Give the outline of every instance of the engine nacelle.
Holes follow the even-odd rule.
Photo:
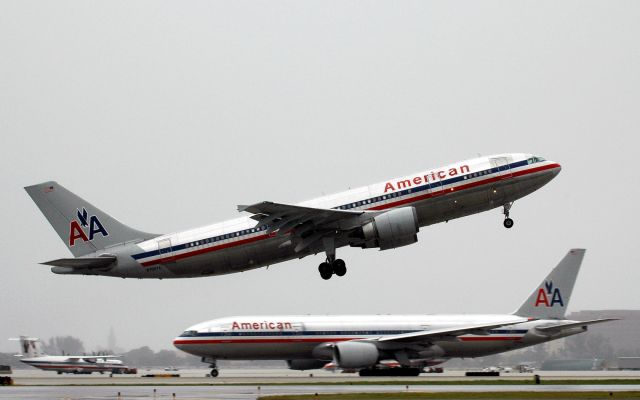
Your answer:
[[[378,247],[382,250],[386,250],[408,245],[417,242],[417,235],[419,228],[416,209],[413,207],[402,207],[404,208],[393,209],[377,216],[373,220],[362,227],[362,233],[366,242],[365,247]]]
[[[377,348],[373,343],[359,342],[343,342],[335,344],[333,349],[334,353],[334,357],[339,367],[348,369],[353,368],[366,368],[376,365],[380,356]]]
[[[327,361],[323,361],[314,359],[298,359],[294,360],[287,360],[287,364],[289,369],[296,370],[301,370],[320,369],[324,367],[327,363]]]

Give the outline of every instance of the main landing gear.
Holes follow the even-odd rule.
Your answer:
[[[513,227],[514,223],[513,219],[510,218],[509,215],[510,210],[514,202],[510,202],[503,205],[503,213],[505,217],[503,224],[505,228],[509,229]]]
[[[345,262],[341,259],[335,259],[332,261],[328,259],[319,265],[318,269],[322,278],[326,280],[330,279],[332,276],[334,274],[341,277],[346,274],[347,270]]]
[[[321,276],[325,281],[331,278],[333,274],[339,276],[343,276],[346,274],[347,270],[345,262],[341,259],[336,259],[335,250],[335,240],[332,236],[323,238],[323,243],[327,258],[325,262],[321,263],[318,268]]]

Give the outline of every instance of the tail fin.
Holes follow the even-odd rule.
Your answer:
[[[519,316],[540,319],[563,319],[569,303],[571,295],[586,249],[572,249],[567,254],[540,285],[535,290],[514,314]]]
[[[25,336],[21,336],[18,338],[12,338],[8,340],[20,341],[20,346],[21,354],[18,356],[29,358],[38,356],[43,355],[38,349],[37,344],[39,341],[39,339]]]
[[[130,241],[150,239],[159,235],[148,233],[132,229],[118,221],[68,190],[56,182],[51,181],[31,186],[25,187],[25,189],[74,256],[77,257],[96,252],[110,246]]]

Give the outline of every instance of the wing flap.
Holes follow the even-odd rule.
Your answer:
[[[47,265],[57,267],[63,267],[75,269],[97,269],[106,268],[112,265],[118,259],[114,256],[100,256],[102,257],[84,258],[65,258],[53,260],[41,263],[43,265]]]
[[[266,232],[280,234],[290,232],[299,238],[304,235],[304,239],[297,244],[295,251],[299,252],[324,236],[332,235],[341,230],[349,230],[359,226],[359,216],[366,213],[377,214],[376,212],[361,210],[344,210],[307,207],[265,201],[251,205],[238,205],[238,211],[252,213],[251,218],[257,221],[256,228],[270,227]],[[314,232],[311,236],[314,240],[309,240],[308,232]]]

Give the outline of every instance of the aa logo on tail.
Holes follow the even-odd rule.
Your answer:
[[[77,210],[77,220],[73,220],[70,222],[69,245],[74,247],[76,240],[80,239],[84,242],[90,241],[94,239],[95,235],[100,234],[105,237],[109,235],[104,227],[99,220],[97,216],[93,215],[89,216],[87,211],[83,206],[82,211]],[[86,228],[88,228],[88,232],[84,232]]]
[[[558,304],[562,307],[564,307],[562,296],[560,292],[559,288],[554,288],[552,280],[544,283],[545,288],[539,288],[536,300],[534,306],[537,307],[543,305],[547,307],[552,307],[556,304]]]

